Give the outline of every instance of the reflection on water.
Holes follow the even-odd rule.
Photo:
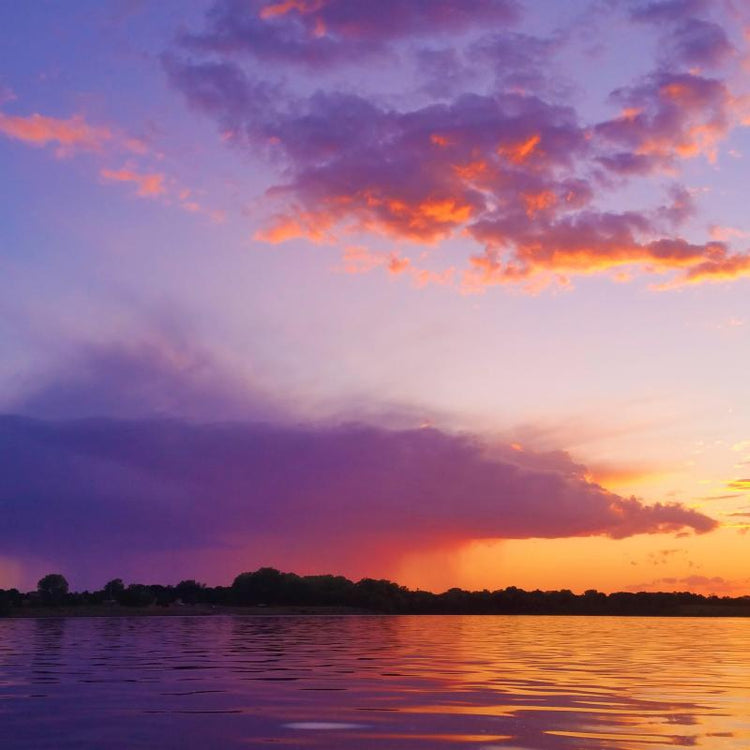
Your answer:
[[[121,618],[0,621],[0,743],[5,750],[57,748],[233,748],[286,746],[296,748],[475,748],[479,750],[584,750],[591,748],[626,750],[684,747],[750,749],[750,620],[720,619],[497,617],[372,617],[279,617]]]

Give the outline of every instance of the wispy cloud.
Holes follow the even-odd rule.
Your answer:
[[[130,183],[135,186],[135,193],[138,197],[159,199],[165,205],[176,205],[186,212],[204,214],[217,223],[224,220],[226,212],[207,207],[195,199],[194,191],[181,184],[179,180],[165,173],[162,166],[154,169],[154,164],[159,162],[161,155],[152,153],[147,143],[142,139],[128,134],[111,125],[91,125],[83,115],[77,114],[67,118],[59,118],[38,114],[24,115],[10,115],[0,111],[0,134],[29,146],[40,147],[52,146],[57,157],[69,157],[82,153],[94,154],[101,161],[127,156],[127,164],[118,168],[103,166],[99,168],[99,176],[106,182]]]
[[[165,181],[165,175],[162,173],[140,173],[128,168],[123,168],[118,170],[102,169],[100,173],[103,178],[108,181],[133,183],[136,187],[136,194],[141,197],[156,197],[162,195],[166,192]]]
[[[77,115],[64,119],[46,116],[37,113],[27,116],[15,116],[0,112],[0,133],[10,138],[21,141],[29,145],[40,147],[55,145],[57,156],[67,156],[78,150],[100,150],[104,144],[114,136],[108,127],[89,125],[83,116]]]

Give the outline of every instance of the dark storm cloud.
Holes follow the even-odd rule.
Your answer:
[[[585,470],[562,453],[541,454],[488,444],[477,436],[452,434],[432,429],[394,431],[359,425],[282,427],[258,423],[192,424],[181,421],[112,419],[48,421],[8,416],[0,418],[0,447],[5,467],[0,477],[1,541],[3,551],[13,557],[46,557],[74,564],[103,562],[144,551],[218,547],[229,537],[250,547],[265,534],[282,534],[289,549],[312,537],[320,547],[375,539],[401,550],[475,538],[566,537],[600,535],[618,538],[644,533],[667,533],[690,529],[700,534],[715,529],[716,521],[679,503],[647,505],[635,498],[620,497],[585,479]]]

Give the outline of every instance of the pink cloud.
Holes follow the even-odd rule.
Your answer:
[[[392,277],[403,277],[410,278],[415,287],[420,288],[432,285],[446,286],[454,283],[455,270],[453,267],[439,271],[432,270],[415,265],[411,258],[402,255],[397,251],[383,252],[372,251],[363,246],[346,246],[342,255],[342,264],[340,268],[344,273],[355,274],[369,273],[375,269],[383,269]]]
[[[0,111],[0,133],[33,146],[40,147],[56,143],[58,155],[68,155],[77,149],[90,150],[99,150],[104,143],[113,137],[109,128],[90,126],[81,115],[76,115],[67,119],[61,119],[35,114],[25,117],[8,115]]]
[[[165,177],[164,173],[140,173],[128,168],[123,168],[119,170],[102,169],[100,174],[106,181],[133,183],[136,187],[136,195],[143,197],[153,198],[166,194]]]

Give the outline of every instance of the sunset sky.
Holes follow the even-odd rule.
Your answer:
[[[390,578],[411,587],[669,590],[750,595],[750,180],[750,3],[738,0],[107,0],[0,2],[0,587],[32,588],[43,573],[62,571],[75,589],[99,588],[112,576],[147,583],[195,578],[216,585],[265,564],[290,571]]]

